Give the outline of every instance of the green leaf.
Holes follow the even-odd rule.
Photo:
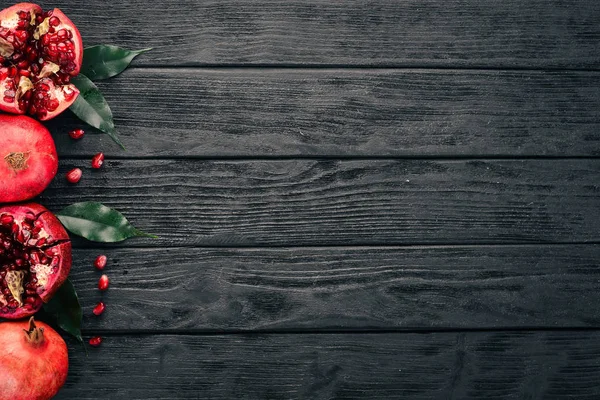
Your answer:
[[[79,89],[80,94],[70,108],[73,113],[83,121],[92,126],[106,133],[119,145],[124,148],[116,133],[112,112],[109,106],[101,93],[94,83],[82,73],[70,80]]]
[[[71,281],[67,280],[58,290],[52,299],[43,306],[46,313],[55,318],[57,325],[65,331],[75,337],[81,342],[83,342],[81,334],[82,311],[76,291]]]
[[[127,50],[113,45],[97,45],[85,49],[81,71],[85,75],[92,80],[101,80],[113,77],[124,71],[135,57],[150,50],[150,48],[134,51]]]
[[[156,238],[156,236],[150,235],[140,231],[133,227],[121,213],[102,204],[97,202],[83,202],[70,205],[59,212],[57,216],[62,223],[70,232],[83,237],[91,241],[110,243],[119,242],[129,238],[139,236]]]

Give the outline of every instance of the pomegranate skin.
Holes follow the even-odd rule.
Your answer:
[[[30,199],[40,194],[50,183],[58,171],[58,158],[55,145],[51,134],[42,124],[27,116],[20,116],[0,115],[0,203],[18,202]]]
[[[65,382],[68,374],[68,356],[67,347],[64,341],[56,331],[43,322],[35,322],[35,332],[31,330],[32,321],[0,322],[0,346],[3,350],[0,355],[0,395],[2,399],[21,400],[48,400],[56,395]]]

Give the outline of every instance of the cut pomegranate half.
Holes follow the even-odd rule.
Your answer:
[[[58,219],[43,206],[33,203],[0,207],[0,318],[17,319],[32,315],[41,308],[44,302],[48,302],[67,278],[72,264],[71,245],[68,235]]]
[[[79,31],[70,19],[58,9],[43,12],[40,6],[30,3],[20,3],[0,11],[0,110],[15,114],[29,114],[41,120],[48,120],[60,114],[75,101],[79,93],[78,89],[69,80],[80,72],[83,55],[83,45]]]

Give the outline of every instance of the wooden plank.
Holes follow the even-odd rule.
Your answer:
[[[259,1],[237,0],[165,0],[153,8],[143,1],[112,2],[108,8],[105,1],[54,0],[41,2],[47,7],[60,7],[81,27],[85,45],[112,43],[130,48],[153,47],[152,53],[136,61],[135,65],[272,64],[320,64],[490,67],[547,67],[598,68],[600,64],[600,6],[596,0],[582,0],[575,2],[536,0],[525,1],[517,0],[450,0],[442,2],[436,0],[380,1],[347,0],[339,1],[321,0]]]
[[[101,348],[91,349],[88,357],[78,344],[71,347],[71,370],[67,384],[57,399],[95,400],[100,398],[121,399],[182,399],[199,398],[222,399],[449,399],[571,399],[594,400],[600,397],[600,334],[596,332],[522,332],[406,334],[257,335],[199,336],[126,336],[107,337]]]
[[[481,160],[459,161],[409,160],[252,160],[242,161],[168,160],[108,160],[102,170],[90,171],[89,160],[63,160],[58,177],[40,199],[54,211],[78,201],[99,201],[120,210],[141,229],[159,235],[159,239],[135,239],[126,244],[148,246],[288,246],[501,243],[544,243],[597,241],[600,223],[598,179],[600,175],[600,160],[525,160],[515,161]],[[76,187],[67,183],[63,175],[74,166],[85,168],[85,175]]]
[[[198,331],[253,330],[397,329],[543,327],[600,327],[600,245],[570,246],[478,246],[474,247],[358,248],[217,249],[180,248],[148,249],[76,249],[71,276],[84,308],[84,325],[87,330],[114,329],[172,330],[191,329]],[[92,267],[93,259],[101,253],[109,256],[109,264],[105,271],[111,279],[111,289],[102,295],[95,286],[100,274]],[[95,317],[91,311],[100,298],[109,306],[102,318]]]
[[[50,122],[62,156],[91,155],[100,150],[119,157],[174,156],[220,157],[225,156],[586,156],[600,156],[600,73],[574,72],[416,70],[172,69],[134,69],[100,86],[115,113],[118,130],[129,151],[124,152],[104,135],[87,135],[84,140],[74,143],[65,132],[84,126],[70,114]]]

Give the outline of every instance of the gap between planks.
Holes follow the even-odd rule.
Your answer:
[[[359,155],[355,156],[349,155],[333,155],[285,155],[271,156],[267,155],[253,156],[223,155],[167,156],[110,156],[110,160],[145,161],[167,161],[172,160],[187,161],[275,161],[288,161],[299,160],[322,161],[340,160],[341,161],[386,161],[405,160],[450,161],[510,161],[533,160],[558,160],[562,161],[589,160],[596,160],[600,159],[600,155],[594,156],[567,156],[545,155],[517,155],[513,156],[499,155],[489,155],[485,156],[471,155],[395,155],[369,156]],[[71,156],[61,157],[61,161],[78,160],[89,160],[89,155],[73,155]]]
[[[535,247],[558,246],[591,245],[600,245],[600,240],[588,241],[558,242],[503,242],[505,243],[492,242],[462,243],[462,242],[434,244],[428,243],[416,243],[394,244],[387,243],[377,244],[354,244],[345,246],[337,244],[323,244],[318,246],[312,245],[295,245],[275,244],[263,245],[259,244],[250,246],[246,245],[234,245],[230,244],[216,245],[204,245],[179,243],[167,246],[155,247],[133,244],[128,244],[108,243],[104,245],[96,243],[82,246],[81,243],[87,243],[82,240],[80,244],[76,242],[80,239],[75,239],[73,246],[74,249],[96,250],[113,249],[150,249],[154,250],[161,249],[193,248],[200,249],[238,249],[242,250],[265,249],[287,249],[291,250],[296,249],[366,249],[372,248],[381,249],[442,248],[467,248],[490,247],[502,248],[503,247]]]
[[[196,336],[220,336],[243,335],[302,335],[306,334],[315,335],[364,334],[407,334],[462,333],[541,332],[577,332],[600,331],[600,326],[585,327],[581,326],[557,327],[544,327],[510,326],[508,327],[467,328],[457,327],[428,327],[384,328],[380,329],[364,328],[342,329],[313,329],[309,328],[297,329],[225,329],[221,330],[209,329],[130,329],[114,330],[104,329],[82,330],[82,336],[100,335],[105,336],[140,336],[163,335]]]
[[[274,63],[256,64],[239,64],[231,63],[227,64],[211,63],[194,63],[196,64],[178,65],[177,64],[171,65],[150,64],[144,65],[133,65],[128,68],[133,69],[159,70],[174,69],[179,69],[192,70],[196,69],[217,70],[237,69],[250,70],[276,70],[280,69],[307,70],[395,70],[404,71],[408,70],[471,71],[495,71],[518,72],[533,72],[537,71],[542,72],[583,72],[596,73],[600,72],[600,68],[552,67],[537,67],[519,66],[507,67],[487,65],[461,66],[454,66],[439,64],[424,64],[420,65],[402,64],[385,64],[381,65],[359,64],[354,65],[342,64],[278,64]]]

